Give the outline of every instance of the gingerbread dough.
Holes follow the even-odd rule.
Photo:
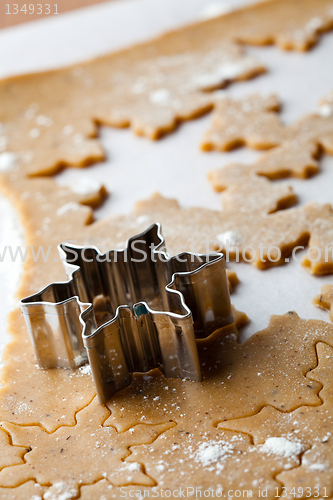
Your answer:
[[[291,176],[305,179],[319,172],[318,158],[320,153],[320,148],[326,143],[326,151],[331,154],[332,150],[330,145],[333,134],[333,124],[329,94],[321,103],[319,109],[321,116],[313,115],[306,117],[292,127],[296,132],[292,132],[287,128],[281,125],[272,110],[278,109],[278,102],[275,95],[264,97],[254,94],[237,101],[227,98],[222,99],[215,113],[217,122],[222,120],[223,127],[219,127],[220,133],[212,132],[212,136],[217,133],[219,144],[223,150],[243,142],[250,146],[265,148],[281,144],[262,156],[253,165],[230,164],[221,169],[209,171],[209,179],[216,191],[224,191],[222,198],[223,206],[227,209],[234,209],[239,208],[245,212],[258,210],[264,213],[271,213],[290,206],[296,203],[297,199],[291,187],[284,184],[275,185],[268,181]],[[273,122],[274,126],[270,126],[269,122]]]
[[[30,443],[31,451],[25,455],[25,464],[18,466],[6,467],[0,473],[0,485],[5,486],[14,486],[34,478],[39,484],[47,486],[53,485],[47,494],[52,498],[51,491],[54,496],[71,492],[71,497],[79,494],[79,485],[83,483],[91,484],[103,478],[107,478],[113,485],[139,484],[152,486],[156,483],[145,473],[143,467],[138,463],[132,467],[123,460],[130,454],[128,447],[134,444],[152,443],[160,433],[176,424],[170,422],[158,425],[151,425],[139,424],[126,432],[118,433],[114,427],[102,426],[110,413],[103,405],[98,404],[96,397],[91,404],[76,414],[76,424],[71,427],[63,426],[50,435],[38,426],[23,426],[7,423],[1,425],[12,435],[13,443],[25,442]]]
[[[212,183],[215,190],[223,192],[222,197],[223,208],[228,211],[235,211],[239,210],[245,213],[254,212],[258,212],[264,214],[269,214],[296,204],[297,198],[290,186],[283,184],[275,184],[263,176],[257,173],[256,165],[229,164],[222,169],[209,171],[209,178]]]
[[[22,456],[30,449],[19,446],[11,446],[12,444],[11,438],[9,434],[7,434],[4,430],[0,430],[0,444],[2,452],[0,458],[0,470],[5,467],[12,465],[19,464],[23,463]]]
[[[74,240],[83,244],[95,244],[106,251],[122,243],[116,227],[110,231],[108,223],[102,222],[88,224],[92,219],[92,209],[80,203],[98,204],[101,200],[102,187],[94,194],[79,195],[67,187],[60,187],[51,179],[31,179],[19,178],[15,173],[2,177],[2,186],[6,186],[12,201],[19,209],[27,235],[27,240],[34,248],[37,255],[38,247],[44,247],[46,261],[41,257],[35,263],[31,252],[28,253],[23,280],[18,293],[20,297],[30,295],[51,282],[67,279],[58,255],[57,246],[60,241]],[[0,420],[25,424],[33,424],[37,422],[49,432],[53,432],[62,425],[75,425],[75,414],[90,403],[95,395],[95,389],[89,372],[85,368],[76,371],[66,370],[38,370],[22,314],[16,309],[9,317],[9,328],[13,336],[12,342],[7,346],[4,358],[3,379],[7,382],[0,390]],[[132,222],[129,218],[127,225],[121,228],[127,231],[126,238],[147,227],[148,223],[143,219],[140,224],[135,216]],[[228,272],[230,289],[236,285],[238,280],[234,272]],[[33,200],[38,200],[40,210],[36,211]],[[22,359],[24,359],[24,371],[22,367]]]
[[[68,188],[60,187],[51,179],[28,179],[18,176],[19,168],[2,175],[2,187],[20,211],[28,242],[36,250],[42,245],[48,255],[47,263],[41,258],[35,263],[30,252],[25,265],[25,273],[19,292],[20,297],[30,295],[53,281],[65,279],[64,271],[58,257],[57,244],[62,241],[74,240],[79,244],[93,244],[104,250],[124,245],[127,238],[140,231],[156,220],[161,221],[168,246],[176,253],[185,249],[206,252],[205,240],[214,240],[213,245],[219,244],[218,235],[231,229],[241,236],[240,246],[255,245],[261,242],[271,245],[280,245],[285,253],[302,241],[306,241],[311,227],[311,236],[321,218],[329,225],[332,217],[330,207],[321,207],[315,204],[301,209],[264,216],[246,218],[243,214],[218,212],[202,209],[180,209],[175,201],[155,196],[137,206],[135,213],[123,217],[119,216],[91,224],[92,209],[80,204],[88,201],[95,205],[100,199],[100,190],[93,195],[79,195]],[[84,371],[49,370],[43,371],[37,369],[32,349],[21,313],[15,310],[10,319],[10,329],[13,334],[13,340],[7,348],[5,356],[6,365],[3,374],[6,384],[0,391],[0,420],[23,424],[40,424],[49,432],[54,432],[60,425],[75,425],[75,413],[90,403],[96,394],[90,376]],[[38,212],[31,200],[38,200]],[[26,362],[22,371],[22,358]],[[318,235],[322,226],[318,225]]]
[[[149,223],[153,220],[150,214],[154,213],[154,219],[161,221],[170,249],[174,250],[185,246],[185,241],[192,242],[194,248],[203,252],[207,243],[202,242],[211,242],[212,249],[226,249],[226,240],[229,240],[230,251],[229,255],[231,259],[237,256],[236,245],[240,254],[243,252],[247,260],[251,260],[254,265],[261,269],[284,263],[286,258],[297,246],[309,243],[309,256],[304,259],[303,264],[313,274],[323,274],[332,272],[333,257],[329,250],[333,236],[333,213],[331,205],[320,205],[316,203],[310,203],[303,207],[282,211],[268,215],[253,212],[229,211],[225,210],[221,212],[195,208],[180,209],[176,201],[163,198],[155,194],[151,199],[136,204],[135,216],[145,217],[145,221]],[[130,219],[134,221],[129,215],[117,220],[117,230],[121,236],[121,226]],[[274,252],[273,247],[279,247],[281,254],[281,260]],[[270,259],[268,259],[268,249],[272,249]],[[319,259],[317,247],[321,253]],[[201,234],[198,239],[195,234]]]
[[[227,497],[227,491],[242,489],[252,493],[252,498],[258,498],[260,490],[267,489],[267,498],[273,499],[281,487],[274,476],[285,469],[293,468],[299,465],[299,449],[295,454],[285,457],[266,453],[264,445],[251,445],[249,436],[213,429],[203,432],[200,427],[194,428],[189,425],[181,425],[168,431],[151,446],[141,447],[132,447],[132,455],[129,461],[134,460],[141,461],[146,464],[147,472],[157,478],[158,484],[172,491],[179,489],[180,482],[177,472],[181,464],[181,484],[194,490],[200,485],[204,491],[210,488],[223,491]]]
[[[256,334],[243,344],[238,344],[236,327],[228,327],[215,333],[210,338],[198,342],[204,380],[201,384],[166,378],[157,370],[136,376],[132,385],[116,395],[107,405],[111,412],[95,401],[76,415],[77,423],[72,427],[63,426],[50,435],[38,426],[26,426],[4,423],[3,427],[10,432],[14,444],[33,448],[25,454],[25,464],[5,468],[0,473],[0,484],[13,485],[20,481],[36,478],[43,484],[53,484],[47,493],[49,499],[55,499],[59,493],[70,492],[69,499],[77,495],[81,475],[84,485],[100,480],[94,485],[80,488],[88,499],[90,492],[102,491],[120,496],[119,485],[128,485],[127,491],[137,491],[154,485],[171,490],[183,485],[221,488],[226,489],[242,487],[253,491],[253,498],[258,498],[258,488],[267,488],[269,498],[274,498],[277,490],[281,492],[280,476],[298,474],[302,454],[311,448],[312,440],[317,434],[308,423],[308,411],[315,418],[322,413],[324,429],[318,435],[319,440],[327,427],[322,399],[329,401],[328,372],[325,378],[318,376],[316,349],[321,341],[325,350],[333,345],[333,327],[325,322],[300,320],[294,312],[283,316],[274,316],[268,328]],[[302,415],[297,426],[309,434],[309,439],[294,439],[286,429],[285,421],[280,424],[288,445],[286,452],[275,451],[269,438],[280,436],[276,425],[271,433],[258,425],[259,432],[268,432],[264,440],[252,442],[247,433],[248,414],[256,414],[252,419],[259,418],[266,409],[274,408],[275,413],[294,422],[296,415]],[[110,433],[114,451],[110,450]],[[59,458],[63,453],[67,460]],[[102,477],[105,471],[107,480]]]
[[[330,205],[322,205],[311,203],[303,207],[266,215],[262,211],[242,213],[239,209],[220,212],[201,208],[180,209],[176,201],[156,195],[145,201],[138,203],[134,213],[126,216],[114,216],[107,220],[88,225],[81,234],[81,228],[92,219],[92,210],[75,203],[68,202],[70,189],[64,196],[64,191],[60,188],[61,199],[57,198],[58,185],[48,179],[21,179],[14,169],[11,173],[2,176],[2,187],[21,209],[24,219],[28,219],[33,238],[33,245],[37,247],[41,245],[50,250],[49,257],[53,260],[58,258],[56,247],[59,241],[74,240],[79,244],[93,244],[105,251],[118,245],[124,246],[127,239],[135,233],[145,229],[152,223],[158,221],[162,224],[165,237],[171,253],[175,254],[187,250],[204,253],[210,248],[216,250],[225,248],[225,237],[232,230],[236,242],[230,241],[230,247],[238,247],[240,259],[244,258],[260,268],[265,268],[284,263],[286,258],[296,246],[310,244],[309,256],[304,261],[304,265],[314,274],[332,273],[333,257],[329,251],[333,230],[333,213]],[[52,281],[59,279],[60,263],[51,266],[39,261],[38,271],[31,257],[27,263],[28,273],[27,287],[22,295],[28,295]],[[39,215],[28,200],[36,196],[40,196]],[[41,281],[36,282],[33,277],[36,272],[41,274]],[[237,250],[230,248],[230,258],[237,256]],[[282,253],[279,259],[273,247],[278,247]],[[317,259],[318,250],[314,247],[320,248],[321,256]],[[44,183],[43,193],[39,183]],[[22,190],[25,194],[22,201]]]
[[[8,500],[43,500],[43,495],[47,490],[46,488],[39,485],[39,484],[32,481],[28,481],[20,486],[13,488],[0,488],[0,492],[1,498]],[[44,500],[47,500],[47,497],[44,497]]]
[[[208,151],[214,149],[224,151],[232,149],[240,145],[245,145],[254,149],[268,149],[278,145],[283,146],[280,152],[282,156],[295,151],[295,146],[300,154],[305,144],[309,152],[309,144],[314,148],[320,146],[327,154],[333,154],[333,123],[332,100],[331,94],[322,100],[317,113],[307,115],[291,125],[285,126],[280,122],[278,116],[273,111],[278,109],[278,101],[275,95],[264,97],[253,94],[237,100],[226,97],[220,97],[217,101],[213,115],[212,128],[206,133],[202,143],[202,149]],[[299,171],[297,167],[286,168],[286,173],[302,177],[312,173],[308,165],[303,165],[304,171]],[[298,158],[296,165],[300,162]]]
[[[208,429],[222,421],[234,418],[239,419],[258,412],[263,406],[270,405],[282,411],[289,411],[306,404],[316,406],[322,403],[318,396],[321,386],[318,382],[309,382],[305,375],[317,365],[315,345],[319,340],[333,345],[333,327],[325,322],[301,320],[296,313],[289,313],[283,316],[273,316],[269,326],[264,330],[255,334],[243,344],[237,343],[237,331],[222,331],[207,340],[198,342],[204,380],[202,384],[190,383],[165,378],[155,369],[150,378],[140,375],[136,376],[132,385],[116,395],[107,405],[112,414],[106,423],[114,425],[121,432],[140,422],[151,423],[172,420],[183,425],[200,426],[201,430]],[[126,402],[129,398],[136,409],[135,413],[125,412]],[[146,398],[140,397],[144,391]],[[160,396],[159,400],[153,399]]]
[[[223,191],[222,202],[225,209],[234,210],[239,209],[247,213],[253,211],[268,214],[292,206],[298,200],[291,187],[284,184],[273,185],[269,180],[292,176],[304,179],[319,172],[318,158],[322,149],[329,154],[333,154],[333,99],[331,93],[321,101],[318,113],[306,116],[294,124],[287,127],[281,125],[272,110],[277,109],[278,102],[274,94],[265,98],[253,94],[237,101],[227,98],[222,99],[214,114],[214,128],[206,134],[206,140],[203,144],[204,149],[215,148],[225,150],[242,143],[252,147],[266,148],[281,144],[268,153],[264,154],[253,165],[230,164],[221,169],[209,171],[209,179],[216,191]],[[321,264],[321,269],[313,272],[325,273],[325,266]],[[307,258],[304,264],[313,271],[312,267]]]
[[[117,395],[108,405],[112,413],[103,426],[114,426],[120,434],[126,433],[136,424],[183,424],[185,417],[188,422],[197,423],[217,440],[218,436],[213,425],[226,418],[245,417],[268,404],[291,411],[303,404],[318,405],[320,385],[315,382],[309,384],[303,375],[316,366],[316,356],[313,346],[315,341],[332,342],[332,327],[320,322],[303,322],[288,318],[275,319],[268,331],[240,346],[236,340],[237,330],[224,331],[207,342],[198,342],[206,379],[205,385],[165,379],[157,369],[147,376],[138,376],[128,390],[135,391],[130,395],[125,391]],[[56,243],[68,239],[76,239],[79,244],[93,244],[110,248],[123,244],[128,237],[150,224],[153,218],[161,221],[167,243],[172,248],[179,244],[190,249],[192,235],[196,237],[195,245],[202,245],[203,239],[218,226],[221,231],[221,213],[196,209],[181,210],[176,202],[156,196],[139,204],[132,215],[112,218],[91,224],[92,209],[77,202],[85,200],[85,196],[75,194],[68,188],[59,188],[52,179],[23,179],[13,172],[2,177],[2,183],[24,216],[28,242],[35,245],[51,246],[49,263],[40,260],[35,264],[30,256],[26,264],[27,270],[19,292],[22,296],[37,290],[51,281],[64,278],[61,263],[52,261],[56,258]],[[32,464],[38,465],[38,457],[42,452],[37,443],[43,438],[51,441],[69,429],[76,429],[78,418],[96,407],[91,402],[95,394],[89,371],[37,370],[21,313],[14,311],[11,320],[11,330],[15,338],[7,348],[5,356],[6,365],[3,377],[6,383],[0,393],[0,417],[5,428],[19,437],[15,444],[33,448]],[[6,467],[0,474],[3,478],[3,485],[19,486],[20,482],[32,479],[53,485],[46,494],[52,500],[56,498],[64,482],[66,490],[78,492],[77,488],[64,480],[62,466],[67,461],[59,461],[59,470],[52,461],[51,469],[58,471],[53,477],[50,469],[47,478],[40,479],[36,471],[24,464],[15,466],[15,474],[11,474],[12,467]],[[273,473],[268,474],[264,459],[262,471],[266,471],[263,483],[274,489]],[[280,342],[282,328],[287,331],[294,347],[286,351],[286,342]],[[278,457],[271,468],[278,474],[287,462]],[[147,405],[132,412],[124,412],[129,400],[132,404]],[[272,350],[282,350],[275,359],[265,356],[270,344]],[[238,449],[250,454],[251,444],[242,440]],[[307,347],[295,354],[307,331],[308,337]],[[225,406],[216,405],[216,385],[222,391],[220,400]],[[99,478],[100,470],[92,468],[92,483]],[[39,211],[35,209],[30,199],[39,199]],[[75,448],[76,456],[84,456],[84,449]],[[267,386],[261,391],[261,383],[273,383],[270,391]],[[226,360],[229,365],[222,369],[220,360]],[[78,446],[85,446],[83,439],[77,441]],[[134,440],[127,443],[129,447],[136,445]],[[312,215],[312,206],[304,221]],[[139,420],[134,422],[128,421],[134,416]],[[97,204],[100,194],[98,190],[95,200]],[[23,458],[28,463],[29,452]],[[100,432],[101,419],[96,425]],[[186,399],[179,396],[185,391]],[[297,466],[297,456],[292,464]],[[151,478],[157,482],[160,476]],[[272,214],[276,217],[285,213]],[[121,476],[122,484],[127,481]],[[143,389],[147,398],[142,397]],[[205,387],[201,395],[200,387]],[[318,218],[318,212],[312,216]]]
[[[321,288],[321,293],[314,298],[312,303],[316,305],[316,306],[328,311],[329,311],[329,316],[331,321],[333,322],[333,285],[327,285],[323,285]]]
[[[270,438],[287,438],[294,442],[302,443],[308,449],[302,456],[301,467],[280,473],[277,477],[290,491],[294,487],[304,487],[303,491],[298,498],[305,498],[308,493],[306,487],[311,488],[314,494],[316,487],[321,489],[321,495],[325,496],[323,488],[327,488],[325,494],[329,499],[333,494],[333,449],[332,438],[333,404],[332,378],[333,374],[333,348],[320,341],[316,346],[318,358],[318,367],[307,374],[307,378],[311,381],[316,381],[321,383],[323,387],[319,395],[322,401],[320,406],[303,406],[291,412],[282,412],[270,406],[265,407],[255,416],[235,421],[225,422],[218,427],[235,430],[252,436],[255,444],[261,443]],[[286,497],[291,498],[292,494]]]
[[[104,419],[90,418],[100,434],[107,436],[104,426],[116,427],[120,439],[129,436],[128,447],[136,444],[129,431],[133,426],[141,424],[173,424],[200,425],[202,432],[209,432],[215,443],[221,436],[213,426],[223,419],[245,417],[268,404],[290,411],[301,405],[317,405],[321,403],[317,395],[321,387],[316,381],[310,382],[303,375],[316,366],[315,342],[322,341],[333,344],[332,326],[319,322],[303,322],[291,314],[284,318],[275,318],[266,332],[262,332],[243,345],[237,344],[235,328],[215,334],[209,341],[198,342],[206,381],[202,384],[165,379],[157,369],[150,374],[136,377],[131,387],[115,396],[108,405],[112,413],[100,428]],[[79,419],[97,412],[95,402],[90,403],[95,393],[89,371],[37,370],[21,314],[16,311],[12,314],[11,326],[15,338],[6,351],[5,386],[1,389],[0,413],[4,428],[11,433],[14,444],[33,448],[23,456],[27,464],[4,468],[0,473],[0,486],[19,486],[20,482],[32,479],[52,485],[46,494],[50,500],[55,500],[64,489],[74,497],[78,494],[79,479],[74,486],[68,480],[70,472],[76,476],[63,459],[57,463],[50,459],[50,470],[45,470],[44,448],[39,448],[38,443],[50,442],[51,451],[69,430],[80,436]],[[150,223],[151,213],[161,221],[166,240],[172,247],[177,241],[189,248],[191,235],[197,235],[197,245],[206,234],[204,228],[214,229],[214,212],[182,211],[175,202],[156,197],[138,205],[136,214],[84,225],[91,220],[91,208],[80,205],[63,210],[73,195],[67,187],[60,201],[57,195],[59,188],[51,179],[16,180],[18,191],[11,189],[20,201],[20,209],[25,213],[28,241],[52,246],[49,263],[27,261],[28,268],[19,293],[29,294],[52,280],[63,278],[60,262],[52,262],[56,254],[55,244],[69,236],[80,244],[90,243],[111,248]],[[262,460],[258,475],[273,493],[275,485],[272,475],[279,473],[291,461],[275,457],[269,469],[270,459]],[[250,441],[241,439],[231,454],[231,464],[241,450],[250,459],[262,451],[253,448]],[[68,451],[78,457],[86,457],[85,440],[77,439],[75,448]],[[102,478],[100,469],[91,466],[91,483]],[[28,200],[43,195],[38,213]],[[148,464],[142,463],[144,469],[140,468],[140,485],[145,484]],[[162,478],[163,470],[151,478],[156,484]],[[193,214],[196,232],[187,226]],[[118,484],[126,484],[126,479],[121,470]],[[221,392],[220,404],[216,405],[217,386]],[[142,456],[153,453],[140,448],[137,452]],[[296,467],[299,459],[297,454],[290,464]],[[158,449],[164,450],[164,440],[158,441]],[[276,357],[267,357],[267,350],[275,353]],[[126,412],[129,403],[136,411]],[[100,406],[102,414],[108,416],[109,412]],[[234,436],[228,434],[226,438],[227,444]],[[286,335],[281,343],[281,329]],[[240,476],[235,475],[233,480],[235,485]],[[149,437],[139,442],[148,444]],[[23,408],[18,407],[19,403],[25,403]],[[304,345],[305,331],[308,339]],[[16,413],[11,409],[16,405]],[[10,175],[7,180],[10,187]]]
[[[291,187],[284,184],[274,184],[269,181],[290,176],[302,178],[306,178],[319,172],[319,167],[316,158],[319,153],[319,146],[308,142],[300,144],[296,142],[275,148],[270,152],[263,155],[253,165],[235,164],[230,164],[221,169],[211,170],[208,176],[213,188],[218,192],[222,191],[222,203],[225,208],[233,208],[237,206],[246,211],[260,210],[266,213],[271,213],[282,208],[286,208],[296,203],[297,199]]]
[[[28,253],[19,297],[29,295],[50,282],[66,278],[55,247],[62,241],[75,239],[78,244],[93,244],[106,249],[123,245],[126,239],[157,220],[161,221],[168,246],[176,252],[181,250],[206,251],[204,240],[216,240],[230,230],[234,230],[243,250],[246,245],[275,244],[283,250],[283,258],[299,243],[316,240],[322,245],[330,238],[332,211],[330,207],[311,204],[300,209],[266,215],[267,207],[248,218],[232,209],[224,213],[201,209],[180,209],[175,201],[156,196],[139,204],[133,214],[93,223],[93,207],[101,203],[106,193],[103,187],[61,188],[51,179],[27,178],[26,175],[51,174],[68,165],[80,167],[105,158],[96,136],[99,123],[121,127],[131,125],[136,133],[155,138],[173,129],[179,121],[192,118],[209,110],[215,105],[216,95],[210,91],[230,81],[254,76],[264,70],[260,63],[245,54],[239,43],[275,43],[283,48],[306,49],[316,41],[318,33],[332,27],[331,0],[272,0],[212,20],[175,31],[153,41],[80,65],[56,71],[9,79],[0,82],[0,99],[3,104],[0,117],[0,187],[18,209],[26,232],[27,243],[36,249],[43,246],[49,259],[36,261]],[[0,415],[3,450],[0,491],[4,498],[40,498],[58,500],[110,493],[118,499],[121,485],[132,491],[136,484],[150,489],[157,483],[173,486],[177,473],[160,468],[158,461],[175,452],[177,467],[194,485],[213,477],[216,485],[229,486],[228,478],[215,472],[226,470],[235,486],[244,477],[244,487],[268,486],[271,498],[278,483],[274,477],[287,467],[297,471],[303,448],[295,448],[291,456],[273,456],[237,432],[220,430],[215,427],[221,420],[246,417],[257,412],[265,405],[272,405],[279,411],[294,411],[302,405],[320,408],[320,383],[304,377],[317,363],[314,345],[319,341],[333,345],[332,326],[319,322],[305,322],[292,315],[273,319],[269,328],[241,346],[237,341],[237,326],[247,319],[242,315],[236,315],[237,324],[198,344],[204,372],[203,384],[165,379],[159,370],[136,377],[132,385],[109,402],[108,407],[97,405],[91,376],[87,367],[75,370],[38,370],[21,314],[16,310],[11,314],[9,328],[13,338],[4,355],[3,386],[0,390]],[[328,152],[332,142],[330,131],[319,116],[321,144]],[[313,272],[331,272],[331,261],[323,267],[322,262],[310,266]],[[311,141],[316,141],[306,135],[306,121],[296,133]],[[256,486],[248,484],[253,474],[258,482]],[[331,101],[323,102],[325,117]],[[238,466],[241,455],[245,457],[243,469]],[[276,358],[266,355],[272,351],[280,353]],[[188,445],[191,440],[194,449],[189,454]],[[267,266],[256,260],[257,267]],[[216,401],[217,387],[221,398]]]
[[[9,315],[9,330],[12,335],[12,340],[6,347],[4,358],[5,364],[1,374],[6,384],[0,389],[1,397],[0,420],[29,424],[40,424],[49,432],[54,432],[60,425],[75,425],[75,413],[90,403],[95,395],[95,389],[89,373],[84,369],[75,371],[63,370],[38,370],[21,311],[17,309]],[[76,203],[89,201],[93,204],[100,202],[102,188],[95,193],[83,196],[73,192],[70,188],[60,187],[51,179],[33,179],[32,184],[23,178],[20,182],[14,173],[14,183],[17,182],[17,192],[13,191],[11,200],[19,209],[23,225],[26,230],[27,243],[33,245],[37,253],[39,245],[44,248],[46,257],[50,248],[49,262],[44,262],[42,256],[35,263],[30,251],[25,262],[23,281],[17,294],[21,297],[31,294],[35,290],[45,286],[49,282],[67,278],[57,255],[57,245],[65,235],[74,237],[92,218],[92,208]],[[59,209],[63,209],[57,217],[60,225],[57,229],[53,219]],[[34,207],[37,200],[38,210]],[[61,223],[67,220],[67,225]]]
[[[216,99],[215,94],[206,91],[219,88],[230,81],[246,79],[263,72],[264,68],[256,59],[245,54],[239,43],[262,44],[274,43],[285,49],[304,50],[314,44],[319,33],[329,29],[333,26],[332,0],[272,0],[247,7],[220,17],[188,26],[171,32],[157,39],[83,64],[60,70],[6,79],[0,82],[0,100],[3,104],[0,114],[1,131],[0,136],[0,151],[10,153],[12,162],[17,162],[25,173],[32,175],[54,173],[67,165],[79,167],[104,158],[104,152],[96,137],[98,124],[120,127],[131,126],[135,133],[155,139],[174,129],[178,122],[193,118],[212,109]]]
[[[279,102],[276,95],[271,95],[264,97],[253,94],[237,101],[225,96],[217,100],[212,118],[212,128],[205,135],[201,145],[202,149],[208,151],[214,149],[222,151],[227,151],[241,145],[245,145],[254,149],[268,149],[277,145],[282,141],[284,129],[275,111],[279,111]]]
[[[222,200],[225,211],[229,212],[238,210],[247,214],[269,214],[290,206],[296,203],[297,199],[291,187],[284,184],[274,184],[269,180],[289,176],[304,178],[317,172],[318,168],[317,158],[321,148],[332,155],[333,123],[332,92],[320,103],[319,114],[307,116],[295,124],[285,128],[288,138],[281,145],[262,157],[252,165],[230,164],[222,169],[211,171],[209,177],[215,190],[223,191]],[[313,212],[309,220],[310,248],[307,256],[302,263],[311,272],[315,274],[324,274],[332,271],[332,248],[331,244],[333,235],[331,224],[323,213],[316,218]],[[260,128],[261,121],[257,122],[250,116],[265,116],[265,112],[260,112],[260,108],[264,109],[273,108],[275,97],[263,99],[258,96],[250,96],[238,102],[233,103],[230,99],[225,99],[231,115],[238,124],[235,128],[240,133],[248,127]]]

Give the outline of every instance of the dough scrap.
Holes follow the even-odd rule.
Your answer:
[[[272,157],[268,156],[269,162],[273,162],[273,166],[265,165],[268,157],[265,157],[262,167],[270,169],[276,165],[277,160],[281,162],[280,169],[283,173],[300,177],[305,177],[314,173],[316,165],[313,166],[313,155],[310,150],[320,146],[327,154],[333,154],[333,127],[332,98],[330,92],[320,103],[318,112],[306,115],[291,125],[286,126],[281,123],[275,111],[279,109],[277,97],[273,94],[265,97],[255,94],[248,95],[238,100],[227,97],[217,99],[212,120],[212,127],[206,132],[201,145],[202,149],[208,151],[212,150],[227,151],[243,144],[254,149],[269,149],[279,145],[283,147]],[[296,166],[292,166],[291,157],[295,154]],[[312,163],[299,166],[301,160]],[[282,160],[287,160],[288,166],[287,168],[282,164]],[[307,156],[301,152],[306,145]],[[308,158],[310,152],[312,157]]]
[[[229,269],[227,269],[226,272],[228,282],[229,292],[232,293],[234,289],[239,282],[239,280],[236,273],[233,271]]]
[[[10,433],[14,444],[25,443],[31,450],[24,455],[25,464],[5,468],[0,471],[0,486],[12,487],[31,479],[36,480],[39,484],[51,487],[47,494],[47,498],[51,500],[59,498],[60,492],[63,493],[70,489],[72,496],[78,495],[80,483],[91,484],[106,477],[114,485],[139,484],[154,486],[154,482],[144,471],[140,464],[135,467],[128,465],[124,460],[130,453],[129,446],[153,442],[157,436],[175,424],[171,422],[150,426],[141,423],[126,432],[118,433],[114,427],[102,426],[110,414],[104,405],[100,405],[95,398],[92,403],[76,414],[76,425],[71,427],[63,426],[53,433],[49,434],[38,426],[24,426],[4,422],[1,426]]]
[[[325,310],[329,311],[329,317],[332,322],[333,322],[333,285],[327,284],[328,285],[323,285],[321,288],[321,293],[314,298],[313,300],[313,304]]]
[[[272,180],[289,177],[294,177],[302,179],[306,179],[319,172],[319,165],[317,160],[320,150],[318,144],[306,141],[288,141],[261,156],[254,165],[254,169],[256,174]]]
[[[217,100],[212,117],[212,128],[206,132],[201,145],[202,149],[208,151],[213,149],[221,151],[227,151],[241,145],[245,145],[254,149],[268,149],[277,145],[282,141],[284,129],[276,113],[279,109],[279,102],[277,96],[272,94],[265,97],[253,94],[239,100],[235,100],[229,97],[221,98]]]
[[[222,169],[209,171],[209,178],[215,189],[223,192],[222,197],[222,202],[223,208],[227,211],[238,211],[246,213],[252,212],[266,214],[270,214],[283,209],[288,208],[296,204],[297,198],[291,187],[285,184],[274,184],[268,179],[261,175],[258,175],[256,165],[229,164]]]
[[[308,115],[289,127],[285,127],[287,140],[281,141],[281,145],[261,157],[257,162],[252,165],[230,164],[221,169],[209,172],[209,178],[215,190],[223,191],[222,198],[225,213],[233,213],[237,210],[245,214],[266,215],[291,206],[296,203],[297,199],[291,187],[284,184],[274,184],[269,180],[289,176],[305,178],[319,171],[317,159],[322,148],[331,155],[333,151],[333,93],[329,93],[321,102],[318,114]],[[304,209],[309,215],[309,251],[303,262],[304,267],[313,274],[326,274],[332,272],[332,249],[333,233],[329,205],[325,209],[327,215],[312,212],[308,204]],[[246,114],[242,109],[266,109],[269,98],[264,99],[257,96],[250,96],[237,103],[226,98],[232,116],[238,108],[235,120],[244,121],[239,115]],[[248,119],[244,122],[251,126],[252,120]]]
[[[207,175],[215,191],[222,192],[222,203],[225,210],[258,211],[268,214],[294,205],[297,201],[297,197],[291,187],[283,183],[275,184],[270,181],[290,176],[304,179],[319,172],[318,157],[320,149],[318,145],[310,142],[295,142],[286,143],[263,155],[253,165],[237,164],[229,164],[220,169],[211,170]]]
[[[219,88],[230,81],[246,79],[263,72],[264,66],[253,57],[245,54],[240,43],[265,45],[272,42],[285,49],[305,50],[315,43],[320,33],[333,28],[332,0],[273,0],[253,5],[207,21],[198,23],[170,32],[159,38],[82,64],[59,70],[5,79],[0,82],[0,100],[3,104],[0,116],[1,129],[0,140],[0,150],[11,154],[12,161],[16,161],[24,173],[30,175],[53,174],[65,166],[79,167],[105,158],[101,143],[96,138],[98,124],[120,127],[131,126],[135,133],[155,139],[174,129],[178,122],[193,118],[212,109],[217,97],[206,90]]]
[[[252,436],[255,444],[262,443],[269,438],[276,437],[282,437],[305,444],[309,448],[302,456],[301,466],[292,470],[283,472],[277,476],[277,480],[281,481],[289,491],[294,487],[303,486],[304,491],[300,498],[305,498],[307,493],[306,487],[312,488],[313,493],[316,486],[320,488],[323,496],[323,487],[327,488],[325,494],[330,498],[333,494],[333,442],[332,438],[333,404],[332,378],[333,370],[333,347],[319,341],[316,346],[318,358],[318,366],[307,374],[308,379],[322,384],[322,389],[319,394],[323,404],[317,406],[303,406],[291,412],[282,412],[270,406],[265,407],[256,415],[243,419],[221,423],[218,427],[248,434]]]

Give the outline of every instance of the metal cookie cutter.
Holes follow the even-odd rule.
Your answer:
[[[67,244],[58,245],[58,249],[69,280],[51,284],[38,293],[22,300],[21,307],[33,345],[38,365],[41,369],[58,367],[73,368],[83,365],[89,360],[99,400],[103,404],[118,391],[130,384],[132,372],[145,372],[160,365],[167,377],[188,379],[201,382],[202,378],[196,342],[196,338],[205,338],[218,328],[231,324],[233,320],[223,254],[219,253],[205,255],[185,252],[171,258],[166,254],[160,225],[156,223],[140,234],[129,239],[124,250],[112,250],[102,255],[96,247],[83,247]]]

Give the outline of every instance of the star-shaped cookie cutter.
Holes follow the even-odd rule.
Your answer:
[[[104,403],[117,392],[130,384],[133,372],[145,372],[156,367],[162,367],[166,377],[201,381],[202,377],[196,342],[196,338],[205,338],[218,328],[231,324],[233,319],[225,268],[225,259],[222,253],[200,254],[185,252],[170,258],[165,251],[160,224],[156,223],[143,232],[129,239],[124,250],[112,250],[103,255],[95,246],[83,247],[70,244],[59,244],[58,250],[69,281],[52,283],[38,293],[23,299],[20,304],[33,345],[38,366],[42,368],[76,368],[89,361],[100,403]]]

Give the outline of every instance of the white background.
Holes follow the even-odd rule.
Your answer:
[[[222,0],[213,3],[208,0],[124,0],[103,3],[99,5],[0,31],[0,77],[57,67],[89,58],[150,38],[170,29],[200,18],[205,11],[217,8],[224,9],[251,2],[247,0]],[[207,171],[237,161],[250,163],[261,154],[244,148],[230,153],[204,153],[199,150],[200,140],[212,117],[208,116],[183,124],[176,132],[157,142],[135,137],[130,130],[100,128],[100,138],[107,153],[107,161],[82,170],[68,169],[57,176],[58,182],[67,184],[82,176],[98,179],[108,187],[110,196],[102,208],[96,210],[96,219],[116,213],[130,212],[136,200],[146,198],[157,190],[167,197],[176,197],[182,206],[203,206],[216,209],[221,207],[220,194],[214,193],[207,179]],[[323,36],[317,47],[307,53],[283,52],[273,47],[257,48],[247,47],[246,51],[259,57],[268,68],[268,73],[253,80],[232,85],[228,90],[232,96],[241,96],[254,91],[263,93],[276,92],[283,102],[282,121],[288,123],[315,109],[319,100],[333,88],[333,32]],[[333,277],[312,277],[295,261],[285,266],[264,271],[260,271],[247,264],[231,264],[241,281],[231,299],[238,309],[247,313],[251,320],[242,332],[242,340],[266,326],[272,314],[281,314],[294,309],[301,317],[328,320],[328,314],[311,305],[311,300],[320,290],[321,284],[333,282]],[[321,160],[321,173],[310,180],[283,180],[293,186],[301,204],[311,201],[333,202],[333,158],[325,156]],[[20,263],[10,264],[0,264],[0,321],[4,326],[8,312],[18,298],[13,299],[21,267]],[[0,250],[5,245],[17,245],[20,240],[20,228],[14,213],[6,200],[0,198]],[[6,339],[3,326],[0,337],[4,346]]]

